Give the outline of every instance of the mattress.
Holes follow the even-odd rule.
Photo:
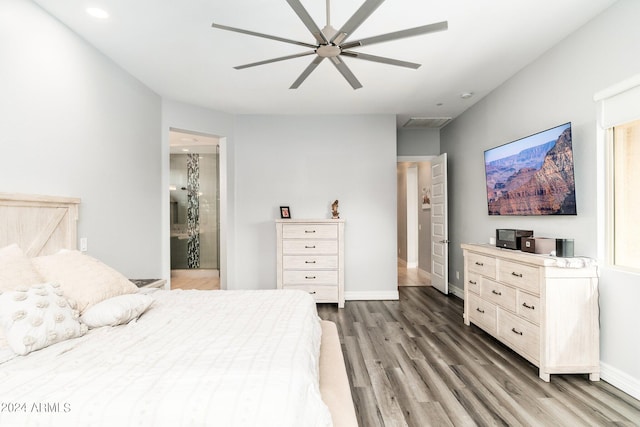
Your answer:
[[[157,291],[151,294],[154,299],[152,306],[137,320],[122,326],[96,328],[83,337],[56,344],[25,356],[17,356],[0,363],[0,425],[133,426],[331,426],[331,416],[320,395],[318,381],[319,351],[321,334],[320,323],[312,297],[304,292],[291,290],[249,291],[195,291]]]

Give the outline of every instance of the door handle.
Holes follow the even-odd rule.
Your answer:
[[[450,243],[450,241],[448,240],[442,240],[440,241],[439,242],[439,243],[446,244]]]

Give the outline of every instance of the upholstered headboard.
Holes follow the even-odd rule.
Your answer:
[[[0,248],[16,242],[27,255],[32,257],[51,254],[63,249],[77,249],[77,228],[78,210],[80,199],[76,198],[47,196],[0,193]]]

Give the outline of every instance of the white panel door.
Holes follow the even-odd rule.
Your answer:
[[[448,294],[448,244],[447,205],[447,154],[445,153],[431,161],[431,246],[431,256],[432,262],[431,277],[432,285],[444,294]]]

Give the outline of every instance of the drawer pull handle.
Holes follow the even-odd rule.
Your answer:
[[[521,305],[528,309],[535,310],[535,306],[531,305],[531,306],[529,305],[525,302]]]
[[[305,230],[305,233],[316,233],[316,230]]]
[[[501,293],[501,292],[494,290],[492,290],[492,293],[499,296],[503,295]]]
[[[474,285],[478,284],[477,283],[476,281],[469,280],[468,283]]]
[[[485,311],[479,308],[476,308],[477,311],[483,314],[485,313]]]
[[[308,293],[312,295],[316,294],[316,291],[311,291]]]
[[[314,245],[305,245],[305,248],[308,249],[314,249],[317,247]]]
[[[484,264],[481,262],[476,261],[475,264],[479,266],[483,266]]]
[[[306,264],[316,264],[316,263],[315,259],[314,261],[305,261]]]
[[[305,279],[307,279],[311,280],[316,279],[316,276],[305,276]]]
[[[522,273],[520,273],[512,272],[511,274],[516,277],[522,278],[523,277]]]
[[[519,331],[514,328],[512,328],[511,332],[512,330],[512,332],[521,336],[523,335],[523,332]]]

